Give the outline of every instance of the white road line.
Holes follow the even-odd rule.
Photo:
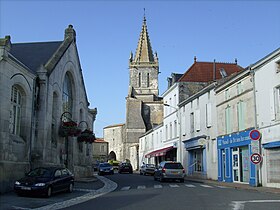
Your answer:
[[[225,189],[230,187],[222,186],[215,186],[222,189]]]
[[[212,186],[206,185],[199,185],[206,188],[214,188]]]
[[[153,185],[155,186],[153,187],[158,189],[164,187],[161,185]]]
[[[137,189],[146,189],[146,186],[142,185],[140,186],[138,186]]]
[[[246,203],[280,203],[280,200],[251,200],[247,201],[232,201],[230,205],[231,205],[233,210],[243,210],[245,206]]]
[[[130,189],[132,187],[129,186],[125,186],[127,187],[123,187],[122,186],[121,191],[125,191]]]
[[[194,188],[195,186],[196,185],[189,184],[185,184],[186,187]]]
[[[179,187],[179,185],[175,184],[170,184],[169,186],[174,188],[175,187]]]

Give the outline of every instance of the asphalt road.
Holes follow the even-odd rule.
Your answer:
[[[243,189],[236,189],[232,187],[224,186],[218,183],[207,183],[186,181],[185,183],[173,182],[164,182],[154,181],[153,176],[144,176],[137,173],[131,174],[117,174],[99,177],[103,182],[99,180],[92,182],[77,182],[73,193],[63,193],[57,194],[49,198],[19,197],[13,193],[6,194],[0,197],[0,210],[17,209],[38,209],[42,210],[57,209],[86,210],[90,209],[99,210],[144,210],[156,209],[165,210],[174,209],[179,210],[183,209],[202,210],[267,210],[280,210],[280,194],[269,193]]]
[[[154,181],[152,176],[142,176],[138,174],[116,174],[106,177],[119,184],[116,190],[103,196],[66,208],[73,210],[79,209],[110,210],[114,209],[127,210],[148,210],[153,209],[168,210],[172,209],[181,210],[191,209],[194,210],[244,210],[264,210],[262,209],[276,210],[280,210],[280,198],[279,194],[274,194],[238,189],[228,187],[192,182],[178,183],[180,182],[162,182]]]

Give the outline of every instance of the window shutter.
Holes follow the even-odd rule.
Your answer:
[[[211,103],[207,103],[209,104],[206,104],[206,125],[208,128],[211,127],[212,123],[210,122],[212,121],[211,116],[212,115],[211,110]]]
[[[271,89],[270,94],[270,112],[271,120],[275,120],[275,110],[274,95],[274,89]]]
[[[200,129],[200,110],[196,110],[195,113],[195,125],[196,131],[199,131]]]

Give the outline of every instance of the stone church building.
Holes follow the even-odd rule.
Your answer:
[[[129,160],[132,164],[134,169],[137,169],[139,165],[138,161],[139,141],[139,137],[152,128],[162,122],[163,114],[163,103],[162,99],[159,95],[158,83],[159,65],[157,53],[153,53],[147,29],[146,18],[144,17],[141,31],[135,55],[130,54],[129,63],[129,85],[128,94],[126,98],[126,123],[113,126],[108,126],[104,128],[104,140],[109,142],[109,158],[116,159],[120,161]],[[121,134],[115,135],[116,132]],[[111,145],[116,145],[113,148]]]
[[[90,110],[85,87],[82,71],[76,44],[76,33],[71,24],[64,33],[64,40],[52,42],[20,43],[11,43],[10,35],[0,39],[0,99],[0,192],[2,193],[11,189],[15,180],[21,177],[32,168],[39,166],[67,166],[77,177],[91,174],[92,154],[92,145],[78,140],[78,132],[87,129],[93,130],[93,125],[97,112],[96,108]],[[63,132],[68,122],[72,123],[70,127],[72,134]]]

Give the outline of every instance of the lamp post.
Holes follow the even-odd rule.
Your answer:
[[[179,110],[179,108],[164,103],[163,105],[169,107],[170,107],[176,110],[177,119],[178,119],[179,132],[178,147],[179,152],[178,155],[178,160],[176,160],[182,162],[182,151],[181,147],[182,149],[181,142],[181,118]]]

